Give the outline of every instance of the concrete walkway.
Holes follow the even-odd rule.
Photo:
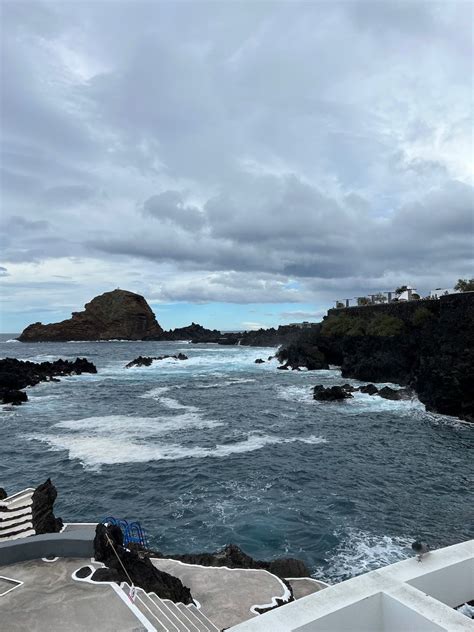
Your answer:
[[[0,575],[25,583],[0,597],[0,629],[10,632],[92,632],[137,632],[144,629],[139,621],[109,585],[92,585],[75,581],[71,578],[71,574],[82,566],[89,564],[89,559],[74,558],[62,559],[52,562],[46,562],[39,560],[17,563],[0,568]]]
[[[190,589],[193,596],[201,604],[203,613],[219,628],[228,628],[258,615],[251,611],[252,606],[269,607],[275,599],[289,597],[286,586],[275,576],[263,570],[233,569],[222,567],[207,567],[185,564],[174,560],[151,558],[152,563],[159,569],[177,577]]]

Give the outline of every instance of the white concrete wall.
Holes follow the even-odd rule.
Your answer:
[[[433,572],[427,573],[419,577],[408,582],[412,586],[416,588],[451,607],[455,607],[469,601],[474,598],[474,559],[468,559]]]
[[[474,631],[474,625],[470,619],[455,611],[452,607],[474,598],[474,540],[431,552],[419,563],[415,557],[351,579],[308,596],[234,627],[235,632],[448,632]]]

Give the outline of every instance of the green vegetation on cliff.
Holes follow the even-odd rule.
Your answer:
[[[322,323],[322,333],[326,336],[362,336],[366,335],[375,336],[393,336],[398,335],[404,331],[404,322],[399,318],[385,314],[381,314],[371,315],[369,319],[358,316],[351,316],[345,313],[339,314],[332,314]]]

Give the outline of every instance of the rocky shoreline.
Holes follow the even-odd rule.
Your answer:
[[[195,324],[165,332],[157,322],[155,316],[143,297],[123,290],[115,290],[95,298],[85,306],[85,312],[76,313],[67,321],[50,325],[32,324],[18,337],[22,342],[119,339],[169,341],[188,340],[194,343],[211,343],[223,345],[262,346],[281,346],[277,354],[282,370],[306,368],[313,371],[328,369],[330,365],[341,366],[342,376],[369,382],[391,382],[413,389],[428,411],[454,416],[474,422],[474,398],[472,393],[474,380],[474,292],[446,295],[437,300],[423,300],[329,310],[322,323],[308,324],[304,329],[293,325],[236,333],[223,333]],[[12,403],[25,401],[26,395],[18,392],[20,388],[0,381],[1,395]],[[154,358],[143,361],[152,364]],[[7,389],[17,390],[16,395]]]
[[[22,389],[46,381],[59,381],[58,376],[77,375],[84,373],[97,373],[96,366],[85,358],[77,358],[73,361],[59,359],[53,362],[44,362],[38,363],[10,358],[0,359],[0,401],[4,404],[18,405],[28,400],[28,396]]]
[[[343,377],[378,383],[391,382],[412,389],[428,411],[457,417],[466,421],[474,422],[474,395],[472,386],[474,382],[474,292],[446,296],[437,301],[415,301],[407,303],[335,310],[330,310],[323,322],[311,330],[301,332],[298,338],[277,352],[277,357],[289,367],[302,366],[310,370],[323,367],[327,364],[340,366]]]

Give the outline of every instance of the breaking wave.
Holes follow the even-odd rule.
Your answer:
[[[69,459],[78,459],[86,469],[96,470],[105,465],[191,458],[220,458],[255,451],[271,445],[301,442],[307,444],[318,445],[326,442],[324,438],[316,436],[286,438],[267,435],[248,434],[245,440],[207,447],[169,442],[153,441],[152,437],[157,434],[156,428],[150,427],[150,419],[118,417],[105,418],[109,431],[96,427],[99,422],[104,423],[104,418],[91,418],[80,420],[63,422],[56,424],[58,428],[87,431],[53,435],[33,435],[27,438],[37,440],[47,443],[52,451],[65,450],[69,452]],[[187,427],[213,427],[221,423],[194,419],[188,419]],[[161,421],[161,432],[172,430],[170,421]],[[175,420],[183,421],[183,416],[176,416]],[[113,424],[113,433],[110,425]]]
[[[323,571],[319,570],[319,576],[323,575],[330,581],[339,581],[389,565],[412,556],[411,545],[413,538],[373,534],[354,528],[348,528],[343,535],[339,530],[333,534],[341,540],[339,544],[327,560],[328,568]]]

